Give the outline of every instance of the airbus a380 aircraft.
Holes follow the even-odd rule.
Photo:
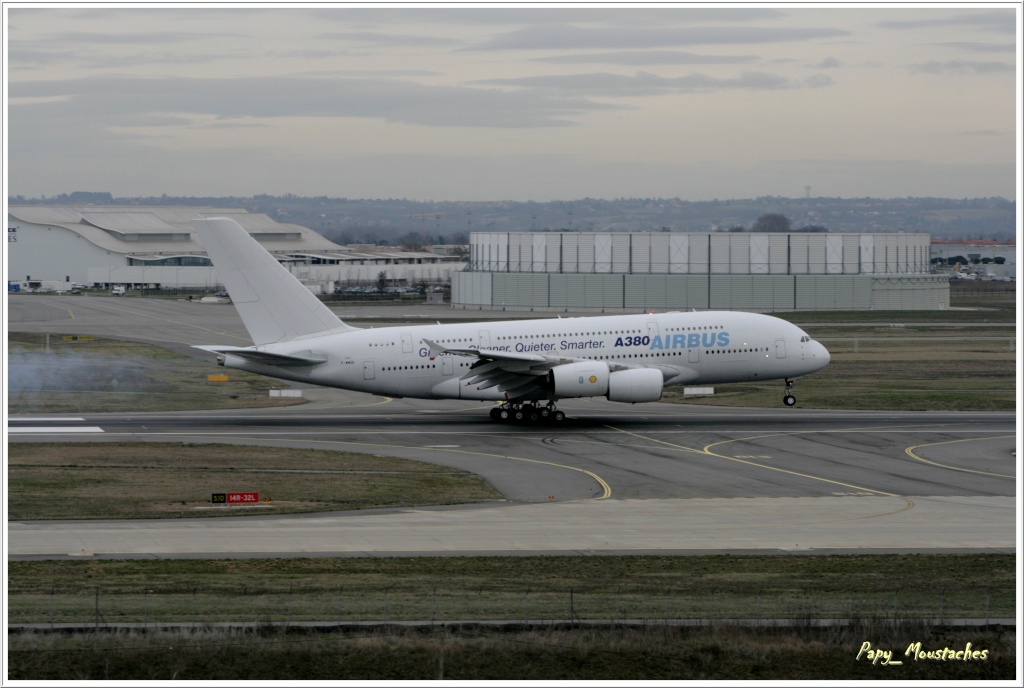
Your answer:
[[[213,345],[195,347],[218,354],[218,364],[277,378],[395,397],[434,399],[465,399],[499,402],[490,412],[494,420],[563,421],[566,415],[554,405],[563,398],[604,397],[612,401],[631,403],[659,401],[665,386],[785,379],[784,404],[793,406],[793,379],[822,369],[831,361],[827,349],[793,324],[768,315],[721,311],[559,318],[517,321],[402,326],[360,330],[344,323],[236,222],[228,218],[209,218],[192,222],[255,345],[247,348]]]

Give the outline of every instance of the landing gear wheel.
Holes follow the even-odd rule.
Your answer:
[[[565,420],[565,416],[564,412],[557,410],[553,412],[551,417],[555,423],[559,423]]]
[[[501,421],[508,421],[511,417],[511,412],[507,407],[498,409],[497,419]]]
[[[783,399],[785,406],[792,406],[796,404],[796,400],[792,393],[793,387],[795,380],[786,378],[785,381],[786,385],[785,390],[785,394]]]
[[[493,420],[500,420],[501,408],[495,407],[490,410],[490,418]]]

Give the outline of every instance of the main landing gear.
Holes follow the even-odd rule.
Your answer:
[[[491,419],[498,421],[508,421],[526,423],[545,423],[549,422],[560,423],[565,420],[565,413],[556,409],[552,402],[544,406],[538,406],[532,403],[512,402],[507,402],[491,409],[490,414]]]
[[[795,405],[796,401],[795,396],[792,395],[792,391],[794,383],[794,380],[790,379],[786,379],[785,395],[784,396],[783,401],[786,406],[791,406]]]

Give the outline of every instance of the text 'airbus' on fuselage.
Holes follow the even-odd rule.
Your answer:
[[[192,222],[254,343],[252,347],[198,346],[219,355],[219,364],[277,378],[395,397],[434,399],[467,399],[500,402],[490,413],[495,419],[565,419],[554,403],[563,398],[599,397],[630,403],[659,401],[665,386],[786,379],[784,403],[793,406],[792,380],[821,369],[831,360],[826,349],[795,325],[768,315],[722,311],[560,318],[517,321],[401,326],[360,330],[345,324],[231,218],[211,218]]]

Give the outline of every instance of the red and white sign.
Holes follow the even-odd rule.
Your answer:
[[[236,492],[234,493],[227,493],[226,497],[228,504],[234,504],[259,503],[259,492]]]

